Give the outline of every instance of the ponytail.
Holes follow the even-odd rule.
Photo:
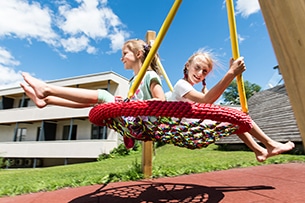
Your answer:
[[[151,45],[149,45],[142,40],[138,39],[133,39],[125,42],[125,46],[126,46],[136,55],[138,51],[141,51],[143,54],[141,58],[141,61],[143,64],[145,60],[148,55],[148,54],[151,49]],[[162,73],[159,66],[158,65],[158,54],[155,54],[155,56],[153,56],[153,58],[147,70],[151,70],[155,71],[158,75],[162,75]]]

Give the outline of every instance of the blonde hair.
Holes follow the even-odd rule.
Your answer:
[[[131,50],[135,55],[139,52],[137,51],[142,51],[143,54],[142,55],[141,59],[140,59],[143,64],[151,48],[151,46],[147,44],[147,43],[140,39],[132,39],[125,42],[124,45],[125,46]],[[157,62],[159,56],[156,54],[153,58],[147,70],[151,70],[155,71],[158,75],[162,75],[162,74]]]
[[[191,55],[188,59],[184,67],[184,73],[186,70],[187,64],[191,64],[193,62],[194,58],[198,56],[202,56],[207,60],[209,68],[213,69],[215,63],[217,63],[217,61],[212,52],[212,51],[201,48],[202,49],[200,49]]]
[[[213,70],[214,65],[218,63],[216,59],[216,58],[211,50],[208,50],[204,48],[202,48],[198,50],[190,56],[184,66],[183,72],[184,74],[184,79],[188,80],[188,71],[187,66],[192,63],[194,59],[198,56],[203,56],[206,60],[208,64],[207,64],[210,69]],[[204,89],[206,85],[206,83],[205,78],[202,82],[203,86]]]

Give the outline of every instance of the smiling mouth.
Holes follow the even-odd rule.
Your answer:
[[[200,80],[200,77],[198,77],[195,75],[193,75],[195,79]]]

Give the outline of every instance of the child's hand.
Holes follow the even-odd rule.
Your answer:
[[[164,101],[162,99],[158,98],[152,98],[147,100],[151,101]]]
[[[239,75],[240,74],[246,70],[246,67],[244,61],[244,57],[240,57],[235,60],[232,58],[231,57],[230,64],[230,70],[228,71],[232,71],[235,76]]]
[[[115,96],[115,102],[123,102],[124,101],[122,96]]]

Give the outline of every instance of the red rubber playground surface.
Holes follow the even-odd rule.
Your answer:
[[[139,181],[112,183],[105,185],[99,185],[87,186],[76,188],[68,188],[50,192],[42,192],[12,197],[6,197],[0,198],[0,203],[119,203],[123,202],[132,203],[179,202],[186,202],[191,203],[196,202],[203,202],[214,203],[218,202],[229,203],[305,203],[305,163],[290,163],[288,164],[277,164],[233,169],[222,171],[196,174],[167,178],[152,179]]]

